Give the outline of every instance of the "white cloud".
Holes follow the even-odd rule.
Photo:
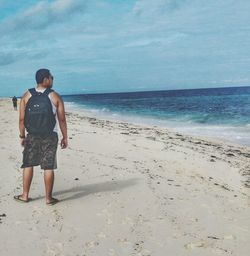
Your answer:
[[[56,10],[56,11],[60,11],[62,12],[66,10],[70,10],[71,8],[71,10],[77,7],[79,7],[83,6],[81,4],[82,4],[81,2],[73,0],[58,0],[56,1],[51,3],[51,4],[50,8]],[[84,2],[83,0],[82,2]],[[80,4],[80,6],[78,5]]]
[[[155,1],[149,0],[138,0],[135,4],[133,10],[133,12],[137,15],[142,15],[148,16],[146,15],[164,14],[169,12],[174,11],[181,7],[187,0],[153,0]]]
[[[43,29],[55,23],[63,22],[67,22],[71,19],[73,15],[78,14],[83,12],[85,8],[87,0],[58,0],[53,2],[45,1],[40,1],[26,10],[22,12],[17,13],[15,17],[9,18],[3,22],[0,27],[0,31],[8,33],[14,30],[15,32],[24,31],[38,29]]]
[[[176,33],[171,34],[168,36],[160,38],[157,37],[153,38],[147,38],[134,41],[132,41],[123,46],[125,47],[141,47],[150,46],[163,45],[167,45],[183,39],[188,36],[188,35],[184,33],[180,33],[176,32]]]
[[[250,80],[250,78],[236,78],[234,79],[230,79],[222,80],[222,82],[227,83],[242,83],[249,82]]]
[[[8,65],[9,64],[14,62],[15,60],[15,56],[11,53],[0,52],[0,66]]]

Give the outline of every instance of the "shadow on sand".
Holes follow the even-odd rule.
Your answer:
[[[119,191],[128,187],[136,185],[138,182],[139,178],[130,178],[132,179],[122,180],[110,181],[98,183],[89,184],[81,186],[79,186],[68,189],[57,191],[53,193],[53,196],[57,197],[59,195],[63,195],[64,198],[60,199],[59,197],[60,202],[77,199],[87,196],[87,195],[97,193],[111,191]],[[33,201],[36,200],[43,198],[45,198],[41,196],[33,198]]]

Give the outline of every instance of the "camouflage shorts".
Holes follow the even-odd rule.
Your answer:
[[[54,133],[45,137],[42,137],[35,135],[28,134],[25,140],[25,144],[23,152],[23,163],[21,167],[22,168],[36,166],[40,165],[42,170],[48,170],[55,169],[57,168],[57,164],[56,155],[58,143],[58,135],[56,132],[52,132]]]

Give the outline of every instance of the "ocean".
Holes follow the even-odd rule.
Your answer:
[[[230,87],[224,88],[192,89],[180,90],[149,91],[141,92],[111,93],[95,94],[68,95],[63,97],[67,109],[73,108],[87,112],[92,116],[113,120],[125,121],[137,124],[146,124],[159,126],[171,129],[184,134],[196,135],[224,139],[243,145],[250,146],[250,87]]]

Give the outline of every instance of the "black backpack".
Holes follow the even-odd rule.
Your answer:
[[[48,96],[53,90],[49,88],[46,89],[43,93],[39,92],[36,91],[35,88],[31,88],[33,89],[29,89],[31,96],[28,101],[25,109],[25,113],[24,124],[26,129],[29,134],[38,135],[47,135],[52,134],[56,123],[56,119],[54,113],[53,114],[52,104]]]

